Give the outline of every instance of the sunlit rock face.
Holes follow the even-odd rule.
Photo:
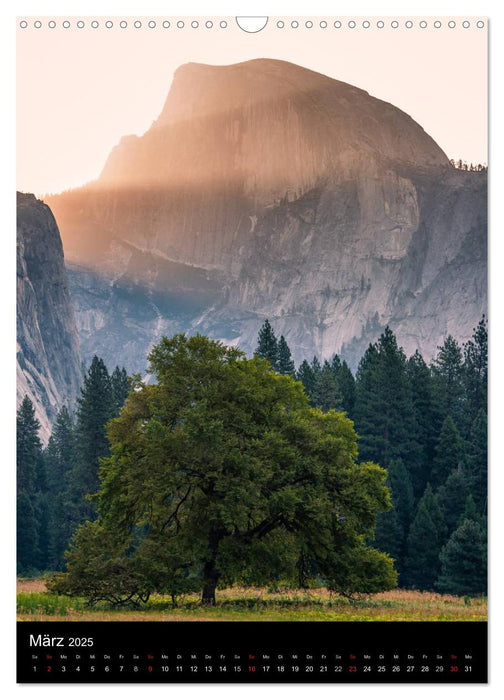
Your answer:
[[[48,199],[61,229],[66,256],[71,262],[70,276],[84,356],[90,357],[99,345],[112,363],[125,363],[130,371],[144,369],[148,347],[164,333],[179,331],[202,332],[253,352],[259,326],[267,316],[279,334],[284,334],[297,361],[315,354],[326,357],[342,350],[354,365],[366,345],[389,323],[408,353],[418,347],[428,360],[448,332],[465,341],[486,308],[486,174],[454,170],[439,147],[407,114],[355,87],[286,62],[260,59],[230,66],[184,65],[177,71],[161,115],[143,137],[127,136],[114,148],[98,180],[86,186]]]
[[[41,428],[40,434],[43,441],[47,442],[56,413],[65,403],[70,409],[74,407],[82,377],[79,345],[74,313],[69,293],[62,246],[58,228],[49,207],[30,194],[17,194],[17,400],[19,405],[26,394],[34,405]]]

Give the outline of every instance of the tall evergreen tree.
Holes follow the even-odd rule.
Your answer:
[[[485,515],[481,515],[481,513],[479,513],[472,494],[469,494],[466,500],[464,510],[458,524],[459,526],[465,519],[471,520],[478,523],[482,527],[486,535],[487,528],[487,524]]]
[[[337,379],[341,394],[341,400],[343,409],[349,417],[353,419],[355,402],[355,378],[345,360],[340,365],[339,369],[336,372],[336,379]]]
[[[258,344],[255,353],[258,357],[268,360],[270,363],[272,368],[276,371],[278,358],[278,343],[272,327],[268,319],[266,319],[259,331],[258,336]]]
[[[332,368],[326,360],[321,369],[316,376],[314,389],[313,404],[325,412],[331,409],[342,410],[341,400],[341,396],[338,383]]]
[[[78,404],[75,434],[76,438],[76,458],[74,467],[71,474],[72,494],[72,499],[74,506],[74,519],[77,523],[85,519],[94,518],[94,506],[85,498],[86,495],[97,491],[99,484],[98,474],[99,470],[99,460],[109,454],[109,445],[105,430],[105,424],[116,414],[116,406],[109,374],[103,360],[94,355],[83,385]]]
[[[394,560],[394,565],[399,574],[399,585],[401,585],[401,549],[403,534],[399,520],[397,511],[394,506],[389,512],[379,514],[376,521],[375,538],[373,542],[373,546],[380,551],[384,552],[391,556]]]
[[[473,416],[477,414],[480,410],[487,411],[487,387],[488,365],[488,338],[487,321],[484,315],[475,330],[474,328],[473,337],[464,346],[464,374],[465,388],[468,405],[468,415]]]
[[[322,369],[322,366],[320,362],[316,356],[314,356],[311,363],[311,368],[313,372],[315,380],[315,382]]]
[[[463,444],[457,428],[451,416],[447,416],[443,424],[435,449],[435,455],[430,480],[434,488],[436,488],[445,482],[452,471],[459,469],[462,465],[464,455],[463,450]]]
[[[337,377],[338,374],[341,368],[342,364],[340,357],[336,354],[335,353],[331,361],[330,365],[336,377]]]
[[[46,549],[49,545],[44,506],[42,492],[45,488],[46,483],[41,441],[38,434],[40,427],[40,422],[36,419],[33,405],[29,398],[25,396],[17,413],[17,452],[16,456],[17,466],[17,564],[19,573],[28,573],[45,568],[46,562]]]
[[[119,415],[120,411],[124,404],[131,387],[131,382],[124,367],[121,369],[117,366],[116,366],[110,377],[115,410],[115,414]]]
[[[487,494],[487,463],[488,459],[487,448],[487,415],[485,410],[481,408],[473,421],[467,445],[467,465],[472,492],[478,512],[482,514],[486,512]]]
[[[443,548],[440,555],[441,567],[441,572],[436,584],[437,590],[457,595],[486,595],[487,589],[487,555],[486,538],[483,528],[476,522],[466,519],[462,523],[451,536],[447,543]]]
[[[388,326],[381,336],[377,345],[369,347],[360,363],[356,379],[355,423],[357,431],[361,438],[359,450],[362,459],[375,461],[386,468],[391,460],[402,459],[412,475],[418,467],[419,457],[419,448],[416,438],[417,429],[411,393],[411,388],[406,368],[406,360],[403,350],[397,346],[397,340]]]
[[[391,511],[379,515],[377,519],[376,538],[374,544],[376,548],[389,554],[396,560],[396,566],[400,576],[399,582],[402,582],[401,574],[404,568],[404,559],[406,555],[406,542],[414,504],[414,494],[410,476],[402,460],[392,460],[388,468],[387,485],[390,489],[393,507]]]
[[[292,358],[290,349],[283,335],[281,335],[277,348],[277,358],[276,369],[279,374],[295,377],[295,366]]]
[[[25,395],[17,413],[16,438],[17,478],[17,484],[18,492],[23,491],[31,495],[35,490],[36,484],[40,477],[42,458],[42,447],[38,432],[40,428],[40,424],[35,416],[35,412],[32,401]]]
[[[64,405],[57,415],[51,436],[44,454],[47,476],[50,542],[50,548],[48,552],[48,568],[55,570],[61,570],[63,566],[64,553],[67,548],[78,518],[75,512],[75,507],[71,501],[74,489],[71,476],[76,462],[76,444],[74,424],[67,408]]]
[[[461,424],[464,390],[464,370],[461,350],[457,342],[452,336],[448,335],[443,345],[438,347],[439,351],[432,365],[434,386],[440,415],[444,417],[450,415],[459,426]]]
[[[356,376],[355,410],[354,408],[356,429],[359,435],[359,452],[362,458],[367,458],[367,454],[372,453],[376,455],[380,451],[375,444],[374,435],[376,430],[374,419],[375,412],[385,410],[385,401],[378,390],[379,384],[380,360],[377,344],[373,343],[369,345],[359,363]],[[365,439],[369,435],[369,442]],[[365,440],[369,444],[364,444]]]
[[[311,401],[314,394],[315,382],[315,376],[311,366],[310,365],[307,360],[303,360],[297,371],[296,375],[296,379],[302,382],[304,387],[305,392]]]
[[[429,483],[418,505],[415,516],[411,525],[407,541],[407,551],[403,576],[404,583],[409,587],[421,590],[433,590],[434,584],[439,575],[440,567],[439,555],[445,536],[445,529],[440,508]]]
[[[75,439],[73,422],[67,407],[63,406],[58,413],[54,425],[47,447],[44,453],[44,459],[46,466],[47,487],[49,492],[53,494],[59,493],[67,489],[67,476],[75,461]]]
[[[419,467],[413,475],[415,480],[414,486],[416,494],[420,495],[424,490],[429,479],[434,457],[435,446],[441,427],[441,422],[435,408],[434,391],[431,372],[418,350],[408,359],[407,370],[411,387],[418,442],[420,447],[421,459]]]
[[[454,469],[450,474],[445,482],[439,489],[437,494],[438,502],[442,512],[447,531],[447,535],[450,536],[460,523],[460,521],[466,511],[467,501],[470,495],[468,479],[467,474],[461,469]]]
[[[17,572],[20,574],[28,574],[32,572],[37,568],[38,560],[38,524],[32,500],[25,491],[20,491],[17,496],[17,506],[16,510],[17,522]]]

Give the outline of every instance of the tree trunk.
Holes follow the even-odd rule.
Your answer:
[[[219,578],[219,574],[215,567],[219,543],[223,535],[222,531],[212,529],[209,534],[209,557],[204,566],[203,575],[203,587],[201,599],[202,606],[215,606],[216,603],[215,592]]]
[[[201,602],[202,606],[215,606],[216,604],[215,592],[216,588],[216,581],[212,580],[206,580],[203,589],[202,593]]]

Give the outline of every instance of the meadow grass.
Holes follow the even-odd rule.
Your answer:
[[[374,595],[355,601],[336,596],[325,589],[272,591],[265,588],[249,588],[233,587],[217,591],[217,605],[213,608],[201,608],[197,595],[189,595],[179,601],[178,607],[174,608],[170,596],[153,595],[147,604],[139,608],[113,608],[110,604],[102,603],[88,608],[84,599],[56,595],[46,592],[43,579],[18,580],[18,620],[109,621],[156,621],[381,621],[479,621],[487,619],[487,598],[460,597],[428,592],[408,591],[398,589]]]

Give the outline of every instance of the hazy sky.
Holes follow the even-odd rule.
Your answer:
[[[198,17],[199,28],[190,27],[190,19],[172,17],[170,29],[162,28],[163,17],[139,18],[143,27],[135,28],[131,17],[112,18],[113,28],[104,27],[105,18],[97,17],[99,28],[91,28],[92,17],[83,17],[85,28],[76,28],[78,17],[70,18],[71,28],[62,28],[62,18],[55,18],[56,28],[48,28],[49,17],[41,17],[42,28],[35,28],[31,17],[27,29],[18,29],[17,131],[18,151],[17,185],[19,190],[45,194],[77,186],[98,176],[111,149],[124,134],[143,134],[159,114],[168,93],[175,68],[189,61],[217,64],[227,64],[262,57],[285,59],[357,86],[409,113],[435,140],[448,156],[476,162],[487,162],[487,79],[486,56],[487,27],[477,28],[475,17],[467,18],[471,27],[463,28],[464,17],[456,17],[456,27],[449,28],[445,17],[440,28],[433,27],[435,17],[411,18],[413,28],[405,27],[406,17],[399,18],[399,28],[390,27],[391,19],[384,16],[385,28],[375,26],[380,17],[368,17],[371,27],[362,28],[362,19],[355,17],[356,28],[346,26],[351,18],[342,18],[343,26],[337,30],[329,17],[297,18],[299,27],[278,29],[276,18],[270,17],[267,27],[257,34],[246,34],[228,16],[225,30],[218,25],[222,18]],[[326,29],[317,28],[321,19],[329,21]],[[185,28],[178,29],[175,22],[185,19]],[[208,30],[204,23],[211,18],[214,27]],[[312,29],[304,26],[306,19],[314,22]],[[418,26],[422,18],[428,23],[426,29]],[[156,28],[147,27],[148,20],[156,21]],[[119,21],[127,21],[127,28],[120,28]]]

